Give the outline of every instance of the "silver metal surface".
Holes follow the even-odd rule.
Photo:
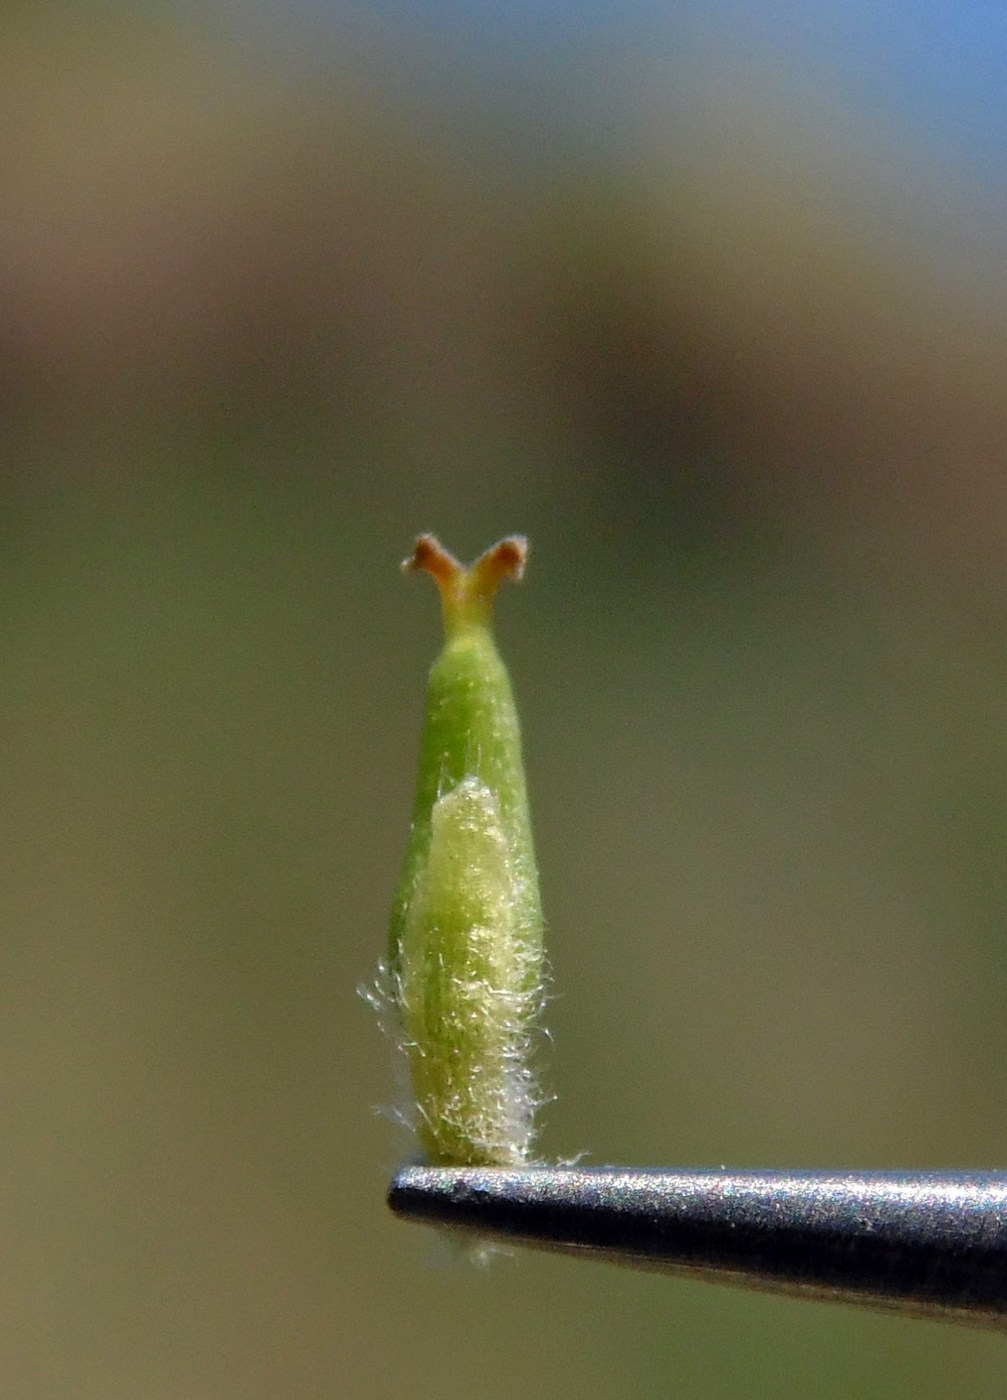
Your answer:
[[[394,1175],[388,1198],[391,1209],[404,1218],[466,1231],[490,1240],[519,1243],[623,1264],[930,1317],[1007,1329],[1007,1174],[984,1172],[848,1172],[528,1167],[522,1170],[409,1166]]]

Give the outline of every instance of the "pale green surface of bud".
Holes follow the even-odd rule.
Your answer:
[[[541,910],[521,753],[520,732],[509,680],[490,631],[492,598],[503,577],[520,577],[527,547],[520,537],[503,540],[466,570],[430,536],[421,536],[406,566],[432,573],[441,590],[447,641],[430,674],[412,831],[391,919],[390,964],[394,999],[410,1064],[418,1136],[431,1163],[515,1165],[527,1160],[532,1137],[536,1086],[529,1064],[532,1036],[544,995]]]

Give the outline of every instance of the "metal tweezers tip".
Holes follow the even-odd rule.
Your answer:
[[[623,1265],[874,1307],[919,1316],[963,1321],[1002,1329],[1007,1327],[1007,1174],[988,1172],[877,1172],[529,1167],[519,1169],[407,1166],[394,1175],[387,1199],[392,1210],[403,1218],[473,1233],[483,1238],[609,1260]]]

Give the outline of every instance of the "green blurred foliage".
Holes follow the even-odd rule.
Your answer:
[[[506,530],[527,531],[534,551],[526,583],[502,602],[498,630],[522,704],[554,977],[544,1153],[632,1163],[997,1166],[1007,1157],[1003,1102],[1005,725],[1003,287],[930,236],[949,216],[936,182],[907,188],[897,159],[845,146],[819,114],[764,103],[759,77],[695,93],[683,119],[641,88],[636,144],[619,159],[550,151],[442,84],[391,35],[350,36],[306,77],[201,33],[118,13],[20,7],[5,18],[0,378],[3,782],[2,1191],[6,1283],[0,1303],[0,1388],[11,1397],[195,1397],[1000,1395],[1003,1343],[978,1334],[528,1256],[475,1272],[384,1211],[385,1182],[409,1145],[375,1108],[395,1101],[392,1054],[355,990],[375,969],[408,820],[425,668],[437,648],[437,610],[394,567],[420,528],[470,556]]]

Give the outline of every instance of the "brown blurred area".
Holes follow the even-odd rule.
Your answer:
[[[469,92],[458,112],[404,45],[332,44],[331,62],[306,78],[193,32],[120,16],[111,32],[74,13],[12,26],[3,50],[3,275],[5,419],[13,426],[114,407],[240,416],[251,404],[341,421],[427,410],[432,398],[455,424],[460,403],[489,437],[489,414],[534,436],[553,430],[659,471],[674,457],[733,462],[724,472],[804,496],[819,490],[880,512],[902,507],[934,529],[1002,534],[1005,323],[1002,208],[983,208],[977,191],[947,189],[926,169],[902,169],[866,121],[833,131],[827,107],[806,114],[743,69],[685,89],[615,68],[631,115],[626,157],[536,160],[533,128],[494,143],[490,115]]]
[[[393,1098],[391,1056],[353,990],[377,962],[407,818],[424,668],[436,645],[436,607],[394,570],[416,530],[434,528],[463,555],[520,528],[535,546],[527,583],[501,603],[500,632],[523,702],[556,984],[544,1153],[606,1160],[796,1165],[1002,1166],[1004,978],[1006,301],[1003,207],[864,117],[728,54],[708,72],[672,73],[631,54],[599,61],[624,137],[608,148],[542,134],[549,104],[506,105],[392,24],[347,17],[305,61],[162,13],[15,6],[0,22],[0,504],[5,765],[0,1023],[7,1276],[0,1294],[0,1393],[14,1397],[488,1396],[999,1395],[1002,1363],[995,1339],[541,1259],[504,1260],[476,1275],[385,1215],[382,1192],[403,1140],[370,1109]]]

